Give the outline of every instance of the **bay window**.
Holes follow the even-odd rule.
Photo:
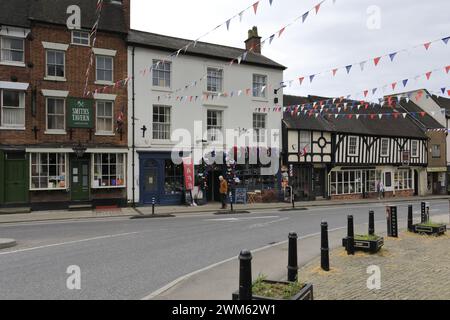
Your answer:
[[[100,154],[92,154],[93,160],[93,188],[117,188],[126,186],[125,181],[125,154],[115,153],[104,153]]]
[[[0,105],[1,111],[0,115],[1,119],[1,126],[9,128],[21,128],[25,127],[25,93],[20,91],[8,90],[0,90]]]
[[[30,185],[30,190],[63,190],[67,188],[66,170],[67,158],[66,154],[62,153],[31,153],[31,172],[30,176],[31,180]]]

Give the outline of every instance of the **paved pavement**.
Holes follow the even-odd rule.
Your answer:
[[[388,239],[379,254],[371,255],[359,253],[352,257],[346,255],[345,250],[341,248],[334,250],[330,256],[333,268],[330,273],[325,273],[320,270],[320,260],[315,259],[299,271],[303,280],[314,284],[315,299],[322,300],[450,300],[450,236],[434,237],[422,236],[405,232],[400,234],[398,239]],[[370,274],[367,274],[367,268],[372,265],[380,267],[381,282],[379,290],[369,290],[366,283]]]
[[[5,214],[0,208],[0,223],[26,222],[35,221],[69,220],[86,219],[90,218],[97,219],[101,219],[115,217],[129,217],[139,215],[148,215],[152,213],[152,206],[145,206],[134,209],[130,207],[117,209],[103,210],[71,211],[52,210],[48,211],[39,211],[28,213]],[[383,200],[372,199],[340,200],[325,200],[298,202],[295,204],[296,208],[308,208],[373,204],[376,205],[382,203],[397,203],[436,200],[450,200],[450,196],[430,196],[426,197],[418,197],[394,198]],[[201,206],[156,206],[156,214],[171,215],[192,215],[217,212],[227,212],[219,209],[221,204],[213,203]],[[249,211],[262,210],[271,210],[288,209],[292,208],[292,204],[286,203],[258,203],[254,204],[248,204],[244,205],[240,204],[234,206],[234,210],[245,210]]]
[[[234,257],[244,248],[254,250],[268,245],[285,241],[290,231],[296,231],[302,237],[310,236],[320,231],[320,221],[327,220],[331,229],[346,227],[346,214],[353,214],[357,225],[367,223],[369,210],[374,208],[376,221],[385,221],[384,203],[309,208],[303,211],[281,212],[274,210],[254,210],[251,214],[233,215],[229,216],[200,213],[178,216],[174,218],[161,218],[132,220],[124,217],[38,222],[0,224],[0,238],[15,238],[18,243],[17,247],[0,251],[0,299],[141,299],[184,275]],[[68,278],[67,267],[77,265],[81,270],[81,290],[67,290],[66,283]],[[431,204],[431,215],[449,213],[448,200],[433,200]],[[399,216],[406,226],[407,203],[399,203]],[[279,258],[282,274],[285,270],[285,258]],[[414,201],[415,213],[418,218],[420,203]]]

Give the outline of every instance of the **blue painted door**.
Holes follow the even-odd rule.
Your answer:
[[[158,161],[150,160],[142,160],[141,163],[140,185],[141,199],[141,203],[147,204],[151,204],[154,198],[155,202],[159,203],[160,199],[160,181],[161,177],[159,165]]]

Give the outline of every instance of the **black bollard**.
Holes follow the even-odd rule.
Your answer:
[[[426,202],[421,202],[421,223],[425,223],[427,221],[426,216]]]
[[[369,211],[369,227],[368,231],[369,235],[374,235],[375,233],[374,211],[370,210],[372,211]]]
[[[288,257],[288,281],[291,282],[295,282],[297,281],[298,269],[297,248],[297,242],[298,238],[297,233],[293,232],[292,231],[289,235]]]
[[[155,199],[153,196],[152,201],[152,215],[156,214],[155,213]]]
[[[252,300],[252,272],[251,263],[252,257],[251,252],[247,250],[242,250],[239,256],[240,265],[239,280],[239,300]]]
[[[292,209],[295,209],[295,198],[296,197],[292,196]]]
[[[327,222],[322,222],[321,225],[321,267],[324,271],[328,271],[330,270],[329,265],[329,255],[328,234],[328,226]]]
[[[350,215],[348,217],[348,226],[347,243],[346,250],[348,255],[353,255],[355,254],[354,241],[354,224],[353,217],[354,216]]]
[[[233,205],[233,197],[231,191],[229,195],[230,201],[230,208],[231,212],[234,212]]]
[[[414,231],[413,228],[413,207],[414,206],[410,205],[408,207],[408,231],[412,232]]]

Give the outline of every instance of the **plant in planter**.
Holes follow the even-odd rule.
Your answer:
[[[433,235],[437,236],[444,235],[446,232],[446,224],[436,223],[435,223],[431,221],[427,221],[422,223],[416,224],[413,227],[414,232],[417,233],[422,234]]]
[[[372,253],[377,253],[381,249],[384,244],[384,238],[375,234],[374,219],[374,212],[370,210],[369,215],[369,233],[366,235],[354,235],[353,239],[354,243],[354,250],[364,251]],[[349,236],[343,239],[342,243],[345,248],[348,248],[348,242]]]

